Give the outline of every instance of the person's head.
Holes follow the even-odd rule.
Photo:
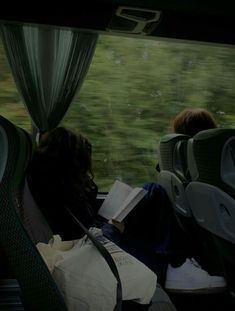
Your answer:
[[[203,108],[186,108],[178,114],[177,114],[172,123],[174,132],[177,133],[192,136],[203,130],[211,129],[217,127],[216,121],[210,112]]]
[[[81,180],[89,176],[93,177],[92,170],[92,161],[91,159],[92,147],[89,141],[82,135],[76,133],[69,129],[62,127],[58,127],[43,134],[40,141],[37,152],[45,159],[49,161],[54,168],[59,170],[62,176],[67,176],[71,179],[75,179],[80,177]]]

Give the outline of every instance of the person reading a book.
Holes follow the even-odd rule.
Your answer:
[[[27,182],[32,195],[35,201],[52,230],[58,236],[49,241],[49,244],[39,243],[38,247],[54,278],[62,292],[69,307],[76,305],[76,309],[82,310],[83,303],[93,310],[112,310],[116,300],[116,282],[109,267],[105,266],[101,255],[89,240],[82,229],[68,211],[68,208],[78,220],[88,229],[92,230],[94,236],[106,246],[116,264],[122,284],[123,310],[134,308],[136,310],[147,310],[157,286],[157,276],[148,267],[104,237],[101,229],[96,228],[96,220],[97,210],[96,203],[97,187],[93,180],[92,165],[92,148],[90,142],[83,136],[63,127],[59,127],[42,135],[40,142],[27,169]],[[121,223],[115,224],[104,224],[119,232],[123,230]],[[74,280],[79,280],[76,284],[70,283]],[[65,296],[68,289],[69,296]]]
[[[63,127],[59,127],[51,131],[44,133],[41,138],[40,142],[29,164],[27,171],[27,179],[30,191],[33,197],[46,219],[53,232],[59,234],[63,240],[72,240],[82,237],[84,234],[75,221],[67,211],[68,207],[73,213],[83,224],[87,228],[104,225],[107,223],[101,223],[97,221],[97,215],[98,209],[96,201],[98,188],[93,179],[92,162],[92,146],[86,137],[71,130]],[[124,222],[113,221],[114,230],[120,232],[124,231]]]

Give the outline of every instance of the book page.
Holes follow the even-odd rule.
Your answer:
[[[131,192],[132,191],[132,187],[124,183],[117,180],[116,180],[109,192],[102,205],[98,212],[98,214],[107,219],[114,219],[115,214],[119,211],[123,204],[126,199]]]
[[[128,214],[137,204],[145,195],[147,192],[148,191],[142,188],[134,188],[123,203],[118,212],[115,214],[113,219],[114,219],[119,222],[121,222]]]

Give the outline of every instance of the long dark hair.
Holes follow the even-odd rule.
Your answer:
[[[64,127],[58,127],[43,134],[40,141],[38,148],[36,152],[43,158],[48,160],[48,162],[51,166],[51,169],[55,168],[60,171],[60,176],[66,180],[66,182],[70,181],[75,184],[82,189],[88,185],[89,180],[93,179],[92,164],[91,155],[92,157],[92,148],[91,144],[86,137],[71,130]]]

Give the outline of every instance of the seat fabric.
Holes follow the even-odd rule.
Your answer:
[[[53,310],[67,310],[61,295],[48,269],[24,227],[17,209],[22,203],[20,195],[25,176],[25,170],[31,156],[32,148],[31,140],[26,132],[20,128],[15,126],[4,117],[0,116],[0,154],[2,160],[0,164],[0,243],[1,249],[5,254],[14,273],[14,274],[20,285],[23,303],[26,310],[34,310],[38,311]]]

